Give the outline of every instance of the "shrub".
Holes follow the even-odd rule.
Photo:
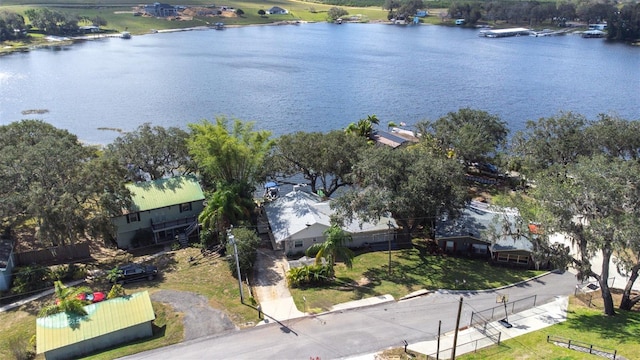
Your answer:
[[[236,243],[238,254],[239,265],[241,273],[251,273],[257,256],[257,249],[261,241],[257,234],[254,230],[243,228],[234,228],[232,231]],[[228,243],[227,244],[226,252],[233,255],[228,257],[228,265],[235,277],[237,272],[234,253],[234,248],[232,244]]]
[[[122,297],[126,295],[123,286],[119,284],[114,284],[111,289],[107,295],[107,299],[114,299],[112,298]]]
[[[13,283],[12,292],[16,294],[28,293],[32,291],[50,287],[53,283],[51,279],[51,271],[46,267],[33,265],[22,267],[16,267],[14,273],[15,277]]]
[[[295,287],[315,286],[325,284],[331,282],[332,278],[331,273],[331,269],[329,265],[323,265],[319,264],[317,265],[309,265],[290,269],[287,273],[286,277],[290,286]]]
[[[75,264],[70,264],[66,265],[62,265],[55,268],[51,271],[51,279],[61,281],[78,280],[83,278],[87,276],[87,271],[85,267],[81,265],[79,266]]]

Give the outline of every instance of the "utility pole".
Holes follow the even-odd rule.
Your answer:
[[[437,341],[437,345],[436,360],[439,360],[440,345],[441,329],[441,320],[439,320],[438,333]]]
[[[452,351],[452,355],[450,359],[455,360],[456,356],[456,351],[458,334],[462,308],[463,302],[463,297],[461,296],[459,301],[459,305],[456,322],[454,337]]]
[[[238,255],[237,245],[235,240],[235,236],[231,234],[231,229],[229,229],[228,231],[227,229],[228,238],[229,242],[233,245],[236,264],[237,275],[238,277],[239,289],[241,301],[242,304],[244,304],[243,288],[242,283],[240,269]]]
[[[389,232],[387,236],[388,238],[388,276],[391,277],[391,237],[393,225],[390,219],[388,223],[389,228]]]

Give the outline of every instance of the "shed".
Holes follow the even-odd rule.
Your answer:
[[[331,225],[330,218],[334,212],[330,207],[330,201],[322,199],[317,195],[300,190],[295,190],[266,204],[264,209],[271,229],[274,248],[282,248],[286,254],[304,253],[313,243],[322,242],[326,239],[324,233]],[[348,246],[354,248],[376,243],[387,242],[394,239],[396,221],[389,217],[384,217],[375,223],[363,222],[356,220],[349,224],[345,224],[343,230],[351,235],[353,240]]]
[[[152,322],[155,316],[148,292],[144,291],[130,295],[109,300],[85,306],[87,316],[76,316],[60,313],[45,317],[36,319],[36,344],[37,354],[43,354],[47,360],[54,359],[72,359],[106,348],[138,339],[152,336]]]
[[[14,248],[14,244],[13,240],[7,237],[0,237],[0,291],[5,291],[9,289],[11,285],[12,276],[12,272],[15,265],[14,254],[13,252]]]

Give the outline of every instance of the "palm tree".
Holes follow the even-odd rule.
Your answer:
[[[53,304],[42,308],[39,313],[39,317],[44,317],[58,313],[63,312],[69,315],[78,315],[82,316],[87,314],[83,306],[89,302],[78,299],[78,295],[82,293],[91,292],[91,290],[87,287],[67,287],[60,281],[54,281],[54,293],[56,297],[56,302]]]
[[[361,119],[356,123],[350,123],[345,130],[345,132],[351,134],[364,137],[369,140],[374,131],[374,125],[379,125],[379,120],[376,115],[368,115],[366,119]]]
[[[327,238],[323,243],[317,243],[308,248],[306,252],[307,256],[311,256],[311,254],[315,254],[316,264],[320,263],[322,258],[326,258],[332,277],[334,273],[333,269],[337,258],[339,257],[349,269],[352,268],[353,263],[354,253],[347,247],[346,243],[352,241],[351,235],[344,231],[337,225],[333,225],[324,232]]]
[[[254,205],[252,200],[242,196],[242,190],[240,184],[226,184],[220,185],[207,201],[207,205],[200,215],[199,220],[205,229],[211,229],[218,232],[222,232],[231,225],[237,225],[238,221],[246,219],[249,217],[251,210]]]

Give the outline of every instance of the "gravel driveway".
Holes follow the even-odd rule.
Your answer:
[[[184,314],[185,341],[238,329],[226,315],[225,313],[209,306],[208,300],[205,296],[189,292],[185,292],[172,290],[161,290],[150,295],[151,299],[158,302],[166,303],[172,306],[175,310]]]

